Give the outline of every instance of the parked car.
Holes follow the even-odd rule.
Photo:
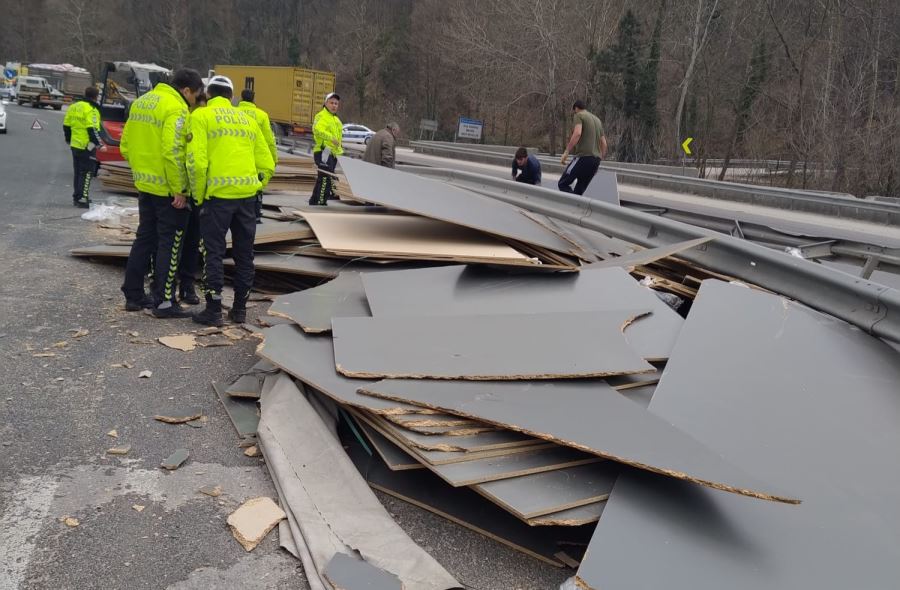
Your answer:
[[[0,134],[6,134],[7,130],[7,115],[4,104],[0,102]]]
[[[12,86],[2,86],[0,89],[0,100],[6,100],[10,101],[15,100],[15,88]]]
[[[343,143],[358,143],[367,144],[370,138],[375,135],[375,132],[365,126],[356,124],[350,123],[343,125]]]

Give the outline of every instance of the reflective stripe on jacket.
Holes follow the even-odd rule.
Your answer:
[[[323,107],[315,116],[313,126],[314,145],[313,152],[320,152],[327,147],[333,155],[338,156],[343,155],[342,140],[343,125],[337,115],[331,113],[327,108]]]
[[[187,144],[187,170],[190,177],[191,194],[199,205],[211,197],[230,199],[252,197],[264,187],[274,172],[274,162],[255,120],[242,111],[232,106],[229,100],[223,97],[216,97],[209,100],[205,108],[197,109],[191,116],[191,136]]]
[[[70,139],[69,143],[72,148],[81,149],[86,149],[88,145],[91,141],[96,141],[100,126],[100,118],[98,109],[89,101],[82,100],[71,104],[68,108],[64,119],[63,126],[70,129]],[[90,130],[94,131],[93,135]]]
[[[242,101],[238,103],[238,108],[254,117],[258,125],[272,157],[273,161],[277,166],[278,160],[278,154],[275,139],[268,114],[253,103],[248,101]]]
[[[159,83],[153,90],[145,94],[132,103],[120,142],[120,151],[131,167],[135,186],[139,191],[160,196],[172,196],[176,194],[186,194],[188,185],[185,167],[185,129],[189,115],[187,102],[177,90],[165,83]]]

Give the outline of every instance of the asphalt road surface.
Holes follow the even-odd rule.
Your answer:
[[[232,537],[225,522],[228,514],[249,497],[276,496],[262,459],[243,456],[236,433],[210,386],[211,381],[229,382],[255,362],[253,338],[232,345],[181,352],[157,344],[155,338],[195,328],[188,320],[156,320],[142,313],[125,313],[121,293],[122,267],[72,258],[69,249],[101,242],[104,236],[71,205],[72,173],[70,152],[63,141],[62,112],[8,106],[9,132],[0,136],[0,482],[0,590],[101,588],[111,590],[218,588],[251,589],[307,588],[300,563],[279,547],[277,531],[249,554]],[[403,502],[379,496],[404,529],[468,588],[553,590],[572,573],[548,566]],[[201,428],[165,424],[152,419],[153,415],[198,409],[209,419]],[[190,460],[177,471],[165,472],[158,465],[178,447],[190,450]],[[216,499],[197,492],[203,486],[220,485],[225,493]],[[106,455],[107,448],[125,445],[132,447],[125,456]],[[96,202],[110,198],[96,182],[91,191]],[[66,526],[65,517],[77,518],[78,526]],[[36,117],[44,130],[30,129]],[[153,373],[149,379],[137,376],[145,369]],[[264,309],[250,308],[251,319]]]

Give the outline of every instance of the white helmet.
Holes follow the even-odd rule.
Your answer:
[[[209,79],[207,85],[207,89],[211,86],[218,86],[225,87],[233,91],[234,87],[232,81],[228,77],[220,75],[216,75]]]

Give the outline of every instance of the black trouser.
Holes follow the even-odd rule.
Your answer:
[[[253,247],[256,230],[255,205],[256,199],[254,194],[246,198],[230,199],[211,198],[203,204],[199,212],[200,234],[202,238],[205,260],[204,281],[207,295],[221,295],[224,284],[224,269],[223,262],[226,252],[226,233],[231,230],[232,255],[235,265],[234,285],[236,306],[246,301],[254,281]]]
[[[190,208],[175,209],[172,197],[162,197],[146,193],[139,193],[138,199],[139,213],[139,223],[135,239],[128,258],[122,290],[128,301],[140,302],[144,295],[144,280],[153,258],[154,262],[154,280],[152,286],[152,297],[156,306],[165,301],[175,301],[175,284],[185,231],[190,213]]]
[[[561,191],[581,195],[583,194],[600,166],[601,158],[593,156],[580,156],[573,159],[562,175],[559,180],[558,186]],[[572,184],[577,181],[573,190]]]
[[[193,207],[190,213],[183,240],[183,250],[178,272],[178,280],[180,289],[184,291],[192,289],[201,266],[199,218],[199,208]]]
[[[256,219],[257,223],[261,223],[262,217],[263,196],[263,192],[261,191],[256,194],[256,206],[255,204]]]
[[[331,176],[322,171],[334,173],[337,163],[337,159],[333,154],[329,154],[328,159],[323,162],[322,157],[322,151],[314,152],[314,160],[316,165],[319,170],[313,192],[309,202],[310,205],[326,205],[328,200],[334,199],[333,186],[333,180]]]
[[[523,172],[516,177],[514,181],[533,185],[540,185],[540,180],[533,175],[523,171]]]
[[[94,162],[91,158],[91,152],[86,149],[71,148],[73,160],[74,176],[72,197],[74,202],[81,200],[90,202],[89,191],[91,180],[94,174]]]

